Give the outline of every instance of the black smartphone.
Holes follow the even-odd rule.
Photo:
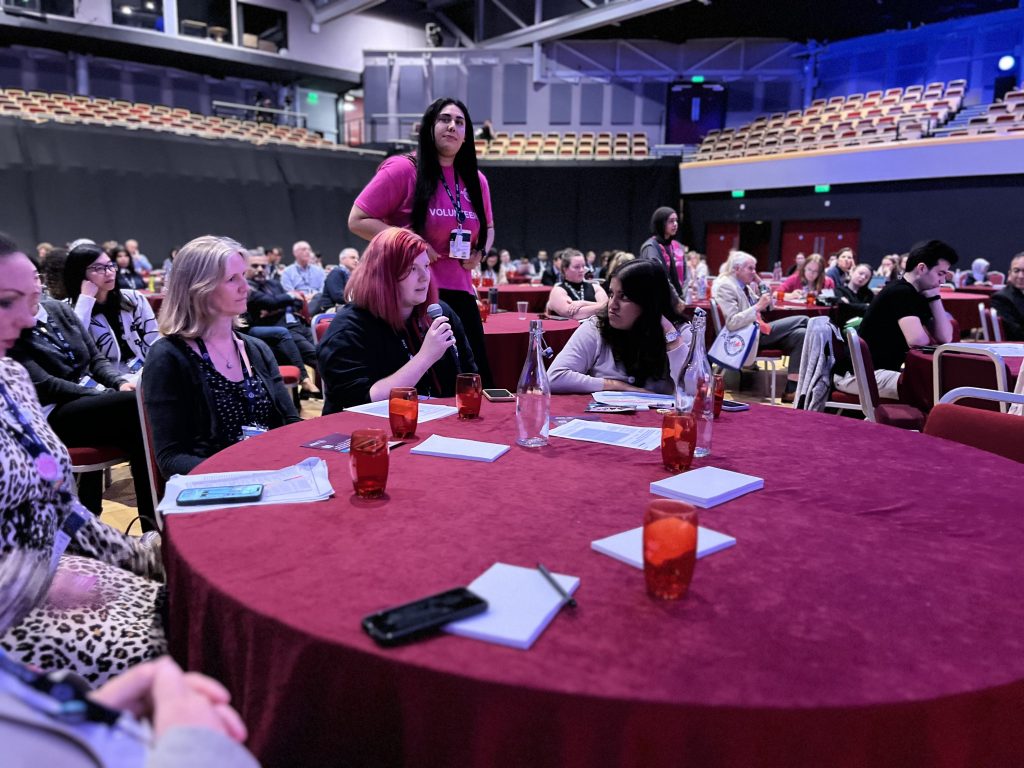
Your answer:
[[[249,503],[260,500],[263,490],[263,484],[249,484],[244,485],[204,488],[187,489],[180,492],[177,497],[177,504],[181,506],[202,505],[225,503]]]
[[[516,398],[514,394],[509,389],[487,388],[482,390],[484,396],[488,401],[495,402],[515,402]]]
[[[445,624],[481,613],[487,609],[487,602],[467,589],[460,587],[369,615],[362,620],[362,628],[381,646],[392,646],[411,641],[437,631]]]

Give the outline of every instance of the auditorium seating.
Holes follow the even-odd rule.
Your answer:
[[[492,142],[476,140],[477,157],[488,159],[507,159],[537,161],[552,160],[602,160],[643,159],[651,156],[646,132],[578,132],[574,131],[558,132],[515,132],[497,131]]]
[[[807,109],[762,116],[741,127],[709,131],[699,147],[692,162],[837,149],[846,147],[878,144],[927,137],[944,124],[961,108],[966,85],[963,79],[945,83],[940,82],[874,91],[814,100]]]
[[[220,140],[236,140],[262,145],[275,144],[318,149],[348,149],[324,139],[306,128],[283,126],[240,119],[204,115],[181,108],[83,96],[8,88],[0,90],[0,115],[32,121],[95,125],[133,130],[148,130]]]

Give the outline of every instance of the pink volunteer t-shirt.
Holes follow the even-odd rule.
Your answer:
[[[381,220],[392,226],[410,228],[415,189],[416,169],[406,156],[396,155],[386,160],[373,178],[356,199],[355,205],[371,217]],[[432,279],[439,288],[464,291],[476,295],[470,272],[462,267],[462,261],[448,258],[450,233],[457,225],[455,208],[443,185],[439,183],[429,203],[424,228],[421,234],[441,257],[432,265]],[[460,180],[459,189],[462,209],[467,216],[462,228],[471,232],[474,250],[483,247],[486,238],[485,225],[474,210],[467,191]],[[492,214],[488,183],[484,175],[478,172],[484,206],[485,222],[492,222]],[[442,167],[443,176],[451,192],[455,194],[455,168]]]

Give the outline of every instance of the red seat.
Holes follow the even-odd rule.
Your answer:
[[[938,404],[930,413],[924,428],[924,433],[974,447],[1024,463],[1024,417],[952,404]]]
[[[870,350],[866,341],[861,339],[855,329],[847,328],[846,334],[857,386],[860,396],[861,405],[868,420],[902,429],[919,430],[924,426],[925,415],[918,409],[908,405],[881,400]]]
[[[127,461],[127,456],[121,449],[110,446],[98,446],[94,447],[69,447],[68,451],[71,459],[73,473],[77,474],[101,470],[122,462]]]
[[[298,368],[294,366],[286,366],[279,366],[279,370],[282,378],[282,380],[286,387],[293,387],[298,385],[300,380],[300,373]]]

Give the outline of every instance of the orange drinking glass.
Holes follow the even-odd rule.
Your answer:
[[[665,414],[663,418],[661,445],[663,463],[666,469],[673,472],[682,472],[688,470],[692,463],[695,449],[697,434],[697,427],[696,418],[693,412],[672,411]]]
[[[816,294],[812,292],[808,292],[806,295],[806,304],[809,306],[814,306],[816,303]]]
[[[393,436],[402,439],[414,438],[418,420],[418,393],[414,387],[398,387],[390,389],[389,400],[389,420]]]
[[[649,503],[644,516],[643,533],[644,574],[648,594],[663,599],[674,600],[684,596],[691,581],[696,561],[698,518],[697,510],[691,505],[680,501],[657,499]]]
[[[481,319],[482,322],[486,323],[489,316],[490,310],[490,306],[488,301],[477,300],[477,304]]]
[[[480,375],[475,373],[457,374],[456,387],[456,402],[458,410],[458,418],[463,420],[474,419],[479,416],[482,398],[482,381]]]
[[[780,304],[785,301],[785,291],[779,290],[775,293],[776,302]]]
[[[713,418],[718,419],[720,416],[725,393],[725,381],[723,373],[716,373],[712,375],[713,385],[713,394],[714,398],[713,413]]]
[[[352,432],[350,448],[350,472],[355,493],[362,498],[377,498],[384,494],[389,468],[388,442],[385,429],[373,429],[358,429]]]

